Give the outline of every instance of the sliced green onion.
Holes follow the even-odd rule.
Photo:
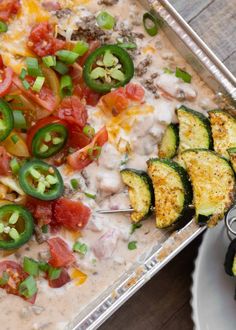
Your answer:
[[[87,192],[83,193],[89,198],[94,199],[96,199],[96,194],[92,194]]]
[[[18,110],[14,110],[13,112],[14,122],[14,127],[17,129],[26,129],[27,127],[26,120],[24,116],[22,111]]]
[[[0,22],[0,33],[7,32],[8,30],[8,26],[5,22],[1,21]]]
[[[42,76],[42,74],[41,70],[39,66],[38,60],[37,58],[29,57],[27,59],[26,57],[26,62],[28,74],[33,77],[35,77]]]
[[[48,229],[49,229],[48,225],[44,224],[46,225],[43,225],[41,228],[43,234],[44,232],[44,234],[48,233]]]
[[[105,11],[101,11],[96,18],[97,23],[100,27],[104,29],[109,30],[113,29],[113,28],[115,24],[116,23],[115,18]]]
[[[69,69],[65,64],[59,61],[57,61],[55,66],[52,68],[59,73],[59,74],[64,75],[67,73],[68,73]]]
[[[15,144],[19,141],[19,137],[15,134],[11,136],[11,139],[14,144]]]
[[[142,223],[133,223],[131,227],[130,235],[131,234],[133,234],[134,233],[136,229],[138,229],[142,227]]]
[[[84,41],[78,41],[74,47],[72,51],[75,53],[76,53],[80,56],[84,55],[87,51],[88,51],[89,47],[88,43]]]
[[[23,263],[23,267],[24,271],[30,275],[34,276],[38,276],[39,274],[39,269],[38,262],[31,258],[25,257],[24,258]]]
[[[36,294],[37,290],[37,285],[35,280],[33,276],[28,276],[19,286],[19,291],[20,295],[21,295],[27,298],[30,298]]]
[[[190,74],[183,70],[177,67],[176,66],[176,70],[175,75],[176,77],[181,79],[185,82],[187,83],[191,83],[192,76]]]
[[[135,250],[137,247],[137,241],[132,241],[128,243],[128,249],[131,250]]]
[[[49,269],[49,267],[50,267],[48,263],[43,261],[39,261],[38,264],[39,270],[44,272],[47,273]]]
[[[59,278],[61,274],[62,269],[58,268],[55,268],[51,266],[49,266],[49,268],[48,275],[50,280],[55,280]]]
[[[56,54],[60,61],[61,61],[66,64],[72,64],[76,61],[79,56],[77,53],[67,50],[59,50],[61,51],[57,51]]]
[[[44,64],[48,67],[56,66],[56,56],[44,56],[46,57],[42,57],[42,60]]]
[[[31,86],[30,85],[27,80],[24,79],[22,82],[23,87],[27,90],[30,89]]]
[[[21,166],[20,165],[16,158],[13,158],[10,162],[10,167],[14,175],[18,174],[19,171]]]
[[[71,182],[71,187],[75,190],[77,190],[79,186],[79,183],[77,179],[71,179],[70,184]]]
[[[88,246],[84,243],[82,243],[78,241],[79,242],[76,242],[73,246],[73,251],[75,252],[82,253],[80,254],[84,255],[86,254],[88,250]]]
[[[22,80],[24,80],[27,74],[27,70],[24,68],[22,68],[19,78]]]
[[[174,73],[171,69],[167,68],[165,68],[163,69],[164,73],[169,74],[173,74]]]
[[[83,132],[87,137],[92,138],[94,137],[95,133],[95,129],[89,125],[87,125],[83,128]]]
[[[99,146],[94,146],[93,148],[89,148],[88,150],[88,154],[91,160],[97,160],[99,157],[101,153],[102,148]]]
[[[149,12],[148,12],[143,15],[143,24],[146,31],[150,36],[155,36],[158,32],[158,26],[156,17],[154,16]]]
[[[119,43],[118,41],[117,45],[122,48],[125,49],[137,49],[137,45],[135,43],[131,42],[123,42]]]
[[[62,97],[68,96],[72,95],[73,91],[73,84],[71,76],[67,75],[65,75],[61,77],[60,82],[60,93]]]
[[[9,276],[7,272],[5,270],[2,274],[2,277],[0,279],[0,286],[3,286],[7,284],[9,279]]]
[[[38,76],[40,77],[37,77],[32,87],[32,90],[38,93],[40,92],[42,88],[45,81],[45,77],[44,77]]]

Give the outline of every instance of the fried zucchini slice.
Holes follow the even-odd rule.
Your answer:
[[[209,227],[215,226],[224,216],[225,212],[230,208],[234,201],[236,185],[235,184],[235,178],[234,173],[228,161],[212,151],[200,149],[196,149],[194,150],[188,150],[182,153],[182,158],[185,162],[186,168],[193,186],[193,198],[196,215],[196,221],[200,224],[208,224]]]
[[[128,192],[130,200],[131,205],[134,210],[131,214],[131,220],[136,223],[142,220],[152,213],[152,207],[154,203],[154,194],[151,180],[150,179],[146,172],[133,169],[127,168],[120,171],[123,181],[128,187]]]
[[[231,148],[227,149],[227,151],[229,155],[231,164],[235,173],[236,173],[236,148]]]
[[[188,108],[182,105],[181,107],[177,109],[177,114],[179,122],[179,137],[180,141],[179,146],[179,153],[183,152],[185,150],[196,148],[201,148],[208,149],[212,148],[212,140],[210,123],[207,117],[200,113],[194,110]]]
[[[169,124],[166,129],[162,137],[162,139],[159,146],[158,154],[159,158],[166,159],[170,159],[174,157],[177,153],[179,142],[179,132],[178,125],[176,124]]]
[[[213,110],[208,112],[209,114],[212,131],[212,133],[214,144],[214,150],[222,156],[228,159],[229,159],[229,155],[227,151],[227,149],[236,147],[236,118],[224,111],[220,110]]]
[[[170,226],[180,219],[191,202],[192,198],[192,191],[190,183],[187,174],[183,168],[173,161],[169,160],[162,160],[155,158],[147,161],[148,169],[148,173],[152,181],[154,189],[155,199],[156,223],[157,228],[165,228]]]

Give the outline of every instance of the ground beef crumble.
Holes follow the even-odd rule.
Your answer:
[[[98,3],[98,5],[102,5],[111,6],[117,4],[119,0],[100,0],[96,3]]]
[[[151,65],[152,61],[152,57],[150,55],[146,55],[148,56],[138,64],[135,70],[136,74],[138,77],[142,77],[147,71],[148,66]]]

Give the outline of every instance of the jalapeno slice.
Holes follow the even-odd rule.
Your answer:
[[[41,200],[54,200],[58,198],[63,194],[64,188],[63,180],[60,173],[57,168],[44,162],[40,160],[33,160],[24,164],[24,166],[20,169],[19,174],[19,182],[21,187],[25,193],[31,196]]]
[[[54,155],[61,150],[64,146],[67,140],[68,136],[68,130],[64,125],[58,123],[54,123],[47,125],[39,129],[34,136],[32,142],[32,155],[38,158],[47,158]]]
[[[34,226],[34,222],[32,216],[28,210],[21,206],[17,205],[10,204],[6,205],[0,207],[0,249],[9,250],[18,248],[27,242],[31,237],[33,233]]]
[[[14,119],[12,111],[10,107],[7,102],[2,99],[0,99],[0,141],[2,141],[6,139],[12,130],[14,126]]]
[[[84,65],[83,72],[83,77],[88,87],[95,91],[100,93],[104,93],[109,92],[112,88],[116,88],[120,86],[124,86],[126,84],[130,81],[134,74],[134,65],[132,60],[129,54],[122,48],[116,45],[105,45],[99,48],[98,48],[92,53],[88,57]]]

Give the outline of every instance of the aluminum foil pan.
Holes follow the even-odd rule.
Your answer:
[[[128,272],[124,273],[116,282],[91,303],[77,316],[75,320],[68,325],[67,329],[74,330],[87,330],[96,329],[107,319],[126,301],[152,277],[157,273],[176,255],[205,229],[196,225],[194,219],[180,230],[172,232],[165,241],[161,242],[156,246],[152,250],[148,255],[143,256],[143,259],[139,263],[135,263]],[[236,102],[236,79],[199,37],[189,26],[169,3],[167,0],[156,0],[148,2],[144,0],[141,2],[148,10],[152,10],[157,16],[161,23],[162,28],[174,46],[190,64],[207,84],[215,91],[218,96],[218,100],[222,108],[233,111],[232,103]]]

